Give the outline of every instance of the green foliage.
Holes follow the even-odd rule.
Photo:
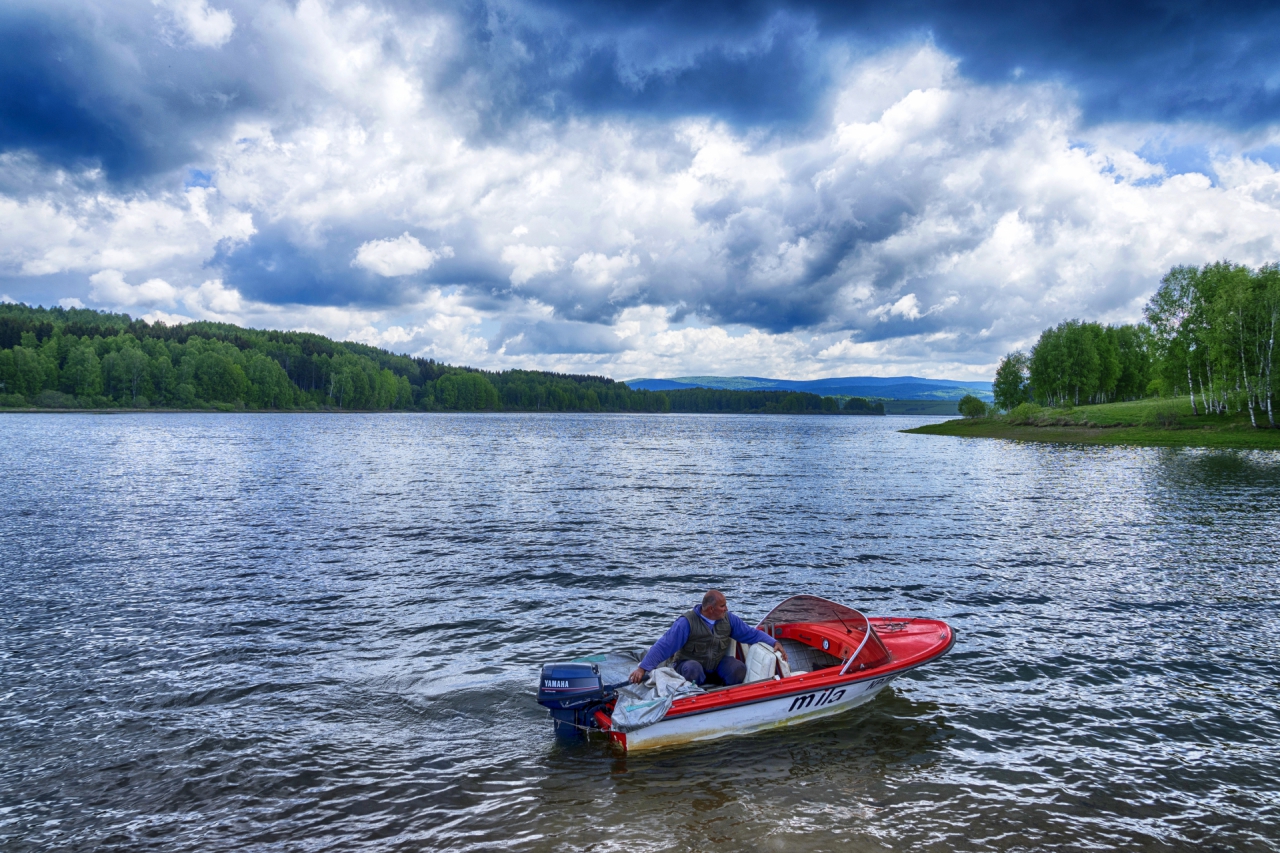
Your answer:
[[[1280,269],[1274,263],[1255,270],[1222,260],[1199,268],[1184,266],[1171,268],[1145,310],[1158,363],[1157,374],[1162,392],[1171,397],[1181,396],[1189,401],[1194,415],[1202,411],[1220,416],[1246,411],[1253,426],[1276,426],[1275,399],[1278,389],[1274,368],[1276,339],[1280,330]]]
[[[483,374],[458,372],[446,374],[435,382],[434,394],[435,400],[441,408],[457,410],[492,410],[500,407],[499,395],[496,388]]]
[[[1001,418],[964,418],[903,430],[910,433],[964,437],[982,437],[1075,444],[1244,448],[1266,448],[1280,452],[1280,430],[1253,429],[1246,413],[1238,412],[1228,417],[1211,414],[1194,415],[1187,397],[1178,397],[1091,405],[1070,409],[1059,408],[1029,409],[1029,416],[1023,421],[1021,407]]]
[[[4,392],[26,396],[33,396],[41,391],[44,386],[46,376],[43,361],[35,350],[20,345],[8,350],[0,351],[0,381],[3,385]]]
[[[885,407],[883,401],[877,401],[873,402],[861,397],[849,397],[844,403],[840,410],[845,414],[868,415],[885,415]]]
[[[661,412],[670,411],[669,399],[662,392],[634,391],[624,384],[601,377],[517,370],[484,374],[498,391],[503,408],[530,411],[603,411],[626,412]]]
[[[1041,404],[1059,406],[1137,399],[1145,393],[1151,371],[1150,332],[1143,326],[1105,326],[1095,323],[1070,320],[1042,333],[1028,360],[1028,395]]]
[[[966,418],[973,418],[984,417],[988,411],[988,407],[982,400],[971,394],[967,394],[958,402],[958,409],[960,414]]]
[[[71,350],[61,371],[60,378],[62,390],[79,397],[92,398],[100,393],[103,385],[100,361],[93,345],[86,339]]]
[[[1029,401],[1020,403],[1011,409],[1008,413],[1006,417],[1007,422],[1014,424],[1030,424],[1035,422],[1036,417],[1043,409],[1039,406]]]
[[[670,411],[689,413],[797,414],[883,414],[883,404],[873,404],[863,398],[849,398],[842,407],[838,399],[805,392],[771,391],[745,391],[703,388],[689,388],[660,392],[670,402]]]
[[[1006,355],[1001,361],[997,369],[993,385],[994,406],[1002,410],[1009,411],[1031,399],[1030,372],[1030,358],[1020,350]]]
[[[1276,426],[1275,398],[1280,388],[1274,369],[1276,340],[1280,335],[1280,267],[1274,264],[1254,269],[1224,261],[1199,267],[1183,266],[1171,268],[1144,309],[1146,325],[1111,327],[1072,319],[1042,333],[1030,356],[1028,380],[1034,400],[1055,407],[1133,400],[1146,396],[1181,397],[1189,403],[1193,417],[1203,413],[1224,417],[1245,412],[1252,426]],[[1001,364],[994,384],[997,403],[1006,409],[1016,384],[1011,354]],[[1174,421],[1157,413],[1150,416],[1148,425],[1167,427]]]
[[[81,404],[73,395],[53,390],[45,390],[31,400],[32,405],[42,408],[78,408]]]
[[[226,324],[202,322],[173,326],[84,309],[40,308],[0,303],[0,405],[57,408],[117,406],[216,409],[304,409],[468,411],[635,412],[704,411],[852,413],[881,404],[847,403],[810,394],[713,392],[711,400],[685,394],[675,408],[668,393],[635,390],[605,377],[519,370],[485,372],[394,354],[358,343],[333,341],[310,333],[252,330]]]
[[[1169,429],[1176,428],[1180,422],[1178,406],[1172,401],[1163,401],[1158,404],[1149,408],[1144,414],[1140,422],[1144,426],[1151,426]]]

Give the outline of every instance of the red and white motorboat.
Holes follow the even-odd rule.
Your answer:
[[[955,644],[955,632],[944,621],[914,617],[867,617],[855,609],[814,595],[799,595],[780,603],[757,626],[782,644],[790,661],[773,663],[773,650],[758,647],[730,649],[748,664],[752,674],[747,683],[672,696],[658,708],[659,718],[638,727],[615,724],[619,701],[628,702],[625,681],[606,686],[607,676],[622,677],[632,661],[610,668],[604,655],[563,664],[545,664],[537,700],[550,710],[558,730],[602,731],[628,751],[658,748],[781,727],[840,713],[868,702],[896,678],[945,654]],[[762,673],[761,656],[768,662]]]

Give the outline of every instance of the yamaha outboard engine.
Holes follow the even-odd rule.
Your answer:
[[[608,688],[603,684],[597,665],[588,663],[551,663],[543,666],[537,698],[537,702],[550,710],[558,734],[565,734],[591,728],[599,728],[594,719],[594,713],[603,707],[617,685]]]

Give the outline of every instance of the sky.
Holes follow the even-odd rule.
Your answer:
[[[521,367],[613,376],[750,375],[800,379],[848,375],[916,375],[985,380],[1005,353],[1032,345],[1042,329],[1070,318],[1133,323],[1169,267],[1228,259],[1253,266],[1280,260],[1280,11],[1275,4],[1003,2],[934,3],[618,2],[250,2],[231,0],[8,1],[0,13],[0,300],[105,309],[169,323],[198,319],[311,331],[451,363],[494,369]]]

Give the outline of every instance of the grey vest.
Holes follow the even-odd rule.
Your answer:
[[[707,673],[714,671],[728,649],[731,639],[731,628],[727,616],[715,622],[714,628],[708,627],[706,623],[695,610],[691,610],[684,616],[690,627],[689,638],[675,656],[676,664],[685,660],[693,660],[699,663]]]

